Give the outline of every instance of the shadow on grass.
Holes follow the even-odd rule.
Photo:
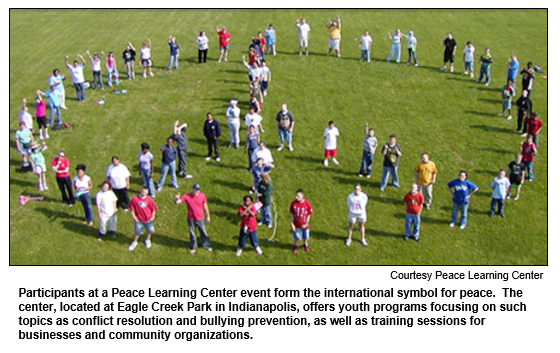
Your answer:
[[[425,216],[424,212],[421,217],[421,221],[422,223],[433,224],[447,224],[450,222],[446,219],[441,219],[430,217]],[[393,214],[394,218],[401,219],[404,221],[406,217],[404,213],[395,213],[397,214]]]
[[[212,197],[208,198],[207,199],[208,204],[213,205],[218,205],[226,207],[233,210],[234,208],[235,210],[240,206],[241,202],[239,204],[222,200],[218,198]]]
[[[306,163],[312,164],[316,164],[318,166],[322,166],[323,159],[319,158],[312,157],[308,156],[299,156],[288,154],[284,156],[287,159],[302,161]]]
[[[481,112],[470,110],[464,110],[463,113],[468,114],[483,116],[496,117],[498,117],[498,115],[494,113]],[[472,125],[471,127],[473,127]]]
[[[239,182],[228,180],[214,180],[214,183],[234,190],[238,190],[246,192],[251,188],[251,185],[246,185]]]
[[[228,83],[233,84],[248,84],[248,82],[244,81],[238,81],[223,79],[218,79],[220,80],[216,80],[216,82]]]
[[[60,211],[53,210],[41,207],[36,209],[38,211],[42,213],[49,218],[50,221],[55,221],[59,219],[71,219],[83,221],[85,217],[76,216],[68,213],[62,210]],[[81,209],[81,204],[77,204],[73,206],[76,207],[80,207]],[[91,227],[84,226],[86,227],[91,229]],[[66,207],[64,206],[60,205],[62,206],[60,207]]]
[[[474,89],[482,91],[501,92],[503,90],[500,88],[493,88],[485,86],[473,86],[468,88],[473,89]]]
[[[391,198],[387,196],[383,195],[385,196],[370,196],[369,199],[377,202],[392,205],[404,205],[404,202],[400,199]]]
[[[379,230],[370,229],[366,227],[366,234],[370,236],[385,237],[402,238],[404,234],[404,227],[403,230],[403,234],[397,233],[388,232]]]
[[[27,186],[36,186],[36,182],[29,181],[25,180],[11,179],[9,179],[10,187],[14,186],[14,185],[26,187]],[[22,173],[24,172],[19,172]]]
[[[221,69],[218,71],[226,73],[239,74],[247,74],[247,71],[243,70],[239,70],[225,69]],[[240,64],[242,63],[240,62],[239,62]]]
[[[490,175],[495,176],[497,175],[497,171],[486,170],[476,169],[474,171],[475,173],[486,174]]]
[[[479,98],[478,100],[481,101],[490,103],[494,104],[499,105],[501,106],[502,100],[498,99]]]
[[[492,148],[480,148],[481,151],[491,152],[499,154],[513,155],[514,153],[513,151],[500,149]]]
[[[231,223],[237,225],[239,225],[240,221],[238,216],[232,208],[232,211],[212,211],[212,216],[216,215],[217,216],[221,218],[226,219]],[[235,211],[237,209],[238,205],[235,207]]]
[[[515,134],[514,130],[513,129],[509,129],[491,126],[485,125],[470,125],[470,128],[484,130],[482,131],[491,132],[502,133],[511,134]],[[487,115],[485,113],[481,113],[479,114],[483,114]],[[494,114],[490,114],[488,115],[492,115]]]
[[[347,229],[345,227],[344,230],[341,234],[343,235],[339,236],[333,235],[326,232],[312,230],[311,232],[311,236],[316,239],[327,240],[331,239],[336,240],[342,240],[346,239],[346,233]],[[359,233],[359,230],[357,227],[358,231]]]

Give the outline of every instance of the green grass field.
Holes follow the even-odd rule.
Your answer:
[[[487,217],[491,198],[490,183],[500,168],[505,168],[519,149],[521,137],[514,132],[515,122],[498,116],[509,55],[517,53],[522,67],[530,60],[547,70],[547,10],[342,10],[342,58],[325,57],[328,33],[324,26],[338,11],[330,10],[10,10],[10,263],[14,265],[39,264],[120,265],[480,265],[547,265],[547,81],[538,77],[531,99],[545,126],[540,138],[540,152],[535,164],[536,182],[525,184],[520,202],[506,201],[506,219]],[[188,192],[193,182],[201,183],[213,217],[208,229],[215,251],[189,255],[185,205],[173,205],[174,190],[166,186],[155,200],[159,208],[152,249],[146,250],[141,244],[132,254],[125,250],[132,237],[133,223],[130,215],[119,211],[117,239],[97,242],[97,222],[92,229],[82,224],[83,211],[80,204],[68,210],[62,203],[53,172],[47,173],[48,188],[45,201],[18,206],[17,195],[38,195],[35,174],[21,172],[14,137],[22,97],[32,101],[36,89],[47,90],[47,80],[55,67],[66,75],[67,111],[62,111],[63,121],[74,126],[71,130],[51,132],[45,157],[49,163],[60,148],[65,148],[73,169],[78,162],[86,164],[97,193],[112,155],[116,154],[131,171],[131,198],[142,186],[136,157],[144,140],[152,145],[156,169],[154,178],[159,180],[160,154],[157,148],[164,143],[176,119],[189,122],[189,148],[188,171],[196,177],[191,181],[180,179],[181,193]],[[240,222],[235,212],[252,181],[243,151],[227,150],[227,126],[224,114],[229,99],[239,99],[243,116],[247,111],[248,96],[246,72],[240,61],[252,37],[271,23],[276,27],[278,56],[267,58],[273,77],[262,114],[266,133],[261,136],[271,147],[277,168],[272,173],[279,227],[274,242],[267,242],[272,230],[258,228],[264,254],[261,258],[248,247],[241,258],[234,257]],[[119,87],[128,90],[126,95],[87,90],[87,103],[77,103],[68,70],[64,66],[64,56],[89,51],[114,50],[118,59],[128,40],[139,50],[146,36],[152,40],[155,78],[142,79],[138,72],[136,81],[123,81]],[[404,242],[404,206],[401,200],[414,180],[413,168],[426,150],[439,169],[432,210],[424,211],[420,243]],[[404,153],[399,166],[401,189],[388,188],[384,194],[378,190],[382,161],[378,148],[371,179],[357,179],[362,150],[364,120],[375,128],[380,145],[395,133]],[[292,255],[288,207],[297,189],[302,187],[316,212],[311,221],[311,252]],[[452,203],[445,185],[464,168],[482,191],[473,196],[467,230],[448,228]],[[355,242],[350,248],[345,247],[347,207],[346,198],[358,181],[369,196],[367,232],[368,249]],[[462,50],[467,39],[477,47],[477,57],[489,46],[494,57],[492,83],[488,88],[462,75]],[[420,67],[385,63],[391,45],[386,33],[397,28],[416,31]],[[297,120],[294,139],[295,152],[275,152],[279,142],[274,119],[281,102],[287,102]],[[222,163],[205,162],[206,144],[201,131],[207,111],[213,112],[225,131],[221,141]],[[332,118],[341,131],[338,146],[340,166],[322,167],[323,130]],[[459,45],[455,74],[439,72],[443,52],[442,39],[452,30]],[[310,57],[298,57],[295,19],[304,15],[311,26]],[[225,24],[232,35],[229,63],[216,63],[218,39],[212,28]],[[174,33],[181,48],[179,71],[167,73],[168,48],[166,37]],[[210,40],[209,63],[198,65],[195,39],[199,30],[205,30]],[[368,28],[373,38],[372,63],[359,62],[360,51],[356,40]],[[85,78],[91,81],[89,62]],[[119,72],[124,73],[123,62],[119,60]],[[104,98],[105,105],[94,104]]]

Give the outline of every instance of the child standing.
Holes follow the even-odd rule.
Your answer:
[[[497,211],[500,217],[505,218],[504,211],[505,201],[506,197],[509,192],[511,184],[508,178],[506,178],[506,174],[505,170],[501,169],[497,177],[490,183],[490,187],[494,189],[493,190],[491,205],[489,216],[493,217],[495,213],[495,209],[497,204]]]
[[[37,176],[38,180],[37,186],[39,191],[44,191],[48,190],[46,179],[46,164],[45,159],[42,152],[48,148],[44,142],[40,145],[37,143],[32,143],[31,148],[30,160],[32,168],[34,172]]]
[[[243,204],[239,207],[237,212],[241,219],[240,228],[238,247],[236,251],[236,256],[241,256],[243,250],[245,246],[248,235],[249,236],[251,243],[255,250],[258,255],[262,255],[262,251],[258,244],[257,229],[257,223],[256,218],[257,210],[253,204],[253,200],[251,196],[245,196]]]
[[[525,170],[526,166],[522,161],[523,154],[519,153],[515,156],[515,160],[509,163],[508,168],[508,177],[510,181],[511,185],[516,187],[517,191],[514,201],[519,200],[521,188],[524,183],[525,177]],[[508,200],[510,198],[511,192],[507,196]]]
[[[297,253],[299,249],[299,242],[303,240],[304,250],[305,252],[309,252],[309,223],[311,215],[314,213],[313,209],[310,203],[305,199],[303,190],[299,189],[296,193],[295,200],[290,204],[291,222],[291,228],[293,233],[294,241],[293,254]]]
[[[146,78],[148,73],[150,76],[154,76],[152,72],[151,48],[151,41],[149,38],[145,41],[147,42],[142,43],[142,47],[140,51],[141,63],[143,69],[142,78]]]
[[[324,152],[324,159],[323,163],[326,168],[328,165],[328,160],[331,156],[333,164],[340,165],[336,158],[337,154],[337,138],[339,135],[339,131],[337,127],[335,127],[334,121],[330,120],[327,128],[323,131],[323,136],[325,140],[324,145],[325,154]]]
[[[93,90],[97,90],[97,84],[102,91],[103,89],[103,85],[101,77],[101,60],[98,54],[94,52],[93,58],[91,55],[89,51],[88,49],[86,52],[90,60],[93,74]]]
[[[360,170],[358,175],[360,178],[366,175],[366,178],[370,178],[371,174],[372,166],[377,145],[377,138],[374,136],[375,132],[373,128],[368,128],[368,124],[369,123],[365,122],[365,138],[363,144],[363,152],[361,165]]]
[[[258,149],[258,144],[259,146],[260,140],[259,135],[254,125],[250,125],[249,130],[246,136],[246,143],[245,150],[248,155],[248,156],[249,163],[248,168],[250,171],[255,161],[252,160],[252,156],[255,150]]]
[[[528,135],[526,141],[521,144],[522,161],[525,165],[527,172],[528,179],[531,183],[534,179],[533,165],[537,151],[537,147],[533,141],[533,135]]]
[[[118,85],[118,75],[117,64],[116,59],[113,52],[111,51],[105,59],[106,60],[107,76],[107,85],[112,88],[112,78],[113,80],[115,85]]]
[[[479,61],[482,62],[480,69],[480,74],[478,80],[475,82],[481,82],[484,77],[485,75],[486,77],[486,81],[485,86],[489,86],[491,81],[491,77],[490,72],[492,62],[493,64],[493,59],[491,54],[490,53],[490,48],[486,48],[483,55],[480,57]]]
[[[474,57],[476,49],[474,45],[469,41],[468,41],[463,51],[464,68],[465,70],[463,74],[464,75],[470,75],[471,79],[472,78],[474,77]]]
[[[421,192],[419,192],[417,184],[412,184],[410,192],[406,194],[403,200],[406,206],[405,225],[405,230],[404,241],[408,240],[409,238],[413,238],[417,243],[419,240],[419,235],[421,219],[421,214],[424,202],[424,198]]]
[[[48,127],[46,119],[46,105],[44,101],[41,96],[40,91],[37,91],[37,97],[35,98],[36,108],[36,118],[38,126],[38,136],[39,140],[47,139],[49,138],[48,131]]]
[[[515,95],[515,88],[514,90],[513,80],[509,79],[508,78],[507,84],[503,86],[502,93],[502,112],[498,115],[503,116],[505,115],[505,111],[508,110],[508,115],[507,120],[512,120],[512,102],[513,98]]]

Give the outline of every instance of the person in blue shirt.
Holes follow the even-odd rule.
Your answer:
[[[256,129],[254,125],[250,125],[248,133],[246,136],[246,144],[245,149],[248,154],[249,165],[248,168],[250,172],[254,162],[252,159],[253,152],[258,148],[260,140],[259,135],[256,131]]]
[[[276,38],[275,29],[274,29],[272,24],[270,24],[267,30],[265,28],[264,35],[266,42],[266,54],[268,55],[272,53],[272,55],[276,56],[276,45],[275,47],[276,42]]]
[[[261,177],[263,173],[267,173],[271,171],[273,167],[273,166],[269,164],[265,164],[265,162],[263,158],[258,158],[256,162],[252,168],[251,167],[251,172],[253,176],[253,185],[251,189],[249,190],[249,194],[256,192],[261,181],[262,177]]]
[[[65,90],[63,81],[65,80],[65,77],[62,73],[61,75],[59,69],[54,69],[53,71],[53,75],[49,77],[49,87],[54,87],[53,91],[54,90],[58,93],[59,97],[60,103],[59,105],[60,109],[67,109],[65,105]]]
[[[504,209],[505,201],[506,197],[509,193],[510,188],[511,184],[509,179],[506,177],[506,173],[504,169],[500,170],[498,176],[491,182],[490,186],[493,190],[491,206],[489,214],[490,217],[494,217],[496,205],[497,206],[497,210],[500,217],[505,218]]]
[[[176,70],[178,69],[179,47],[174,36],[170,35],[168,38],[168,42],[170,49],[169,63],[168,64],[167,71],[170,71],[173,64],[174,62],[174,69]]]
[[[457,216],[459,209],[461,210],[460,227],[461,230],[465,229],[467,224],[467,219],[470,197],[479,190],[475,184],[468,180],[468,173],[464,170],[459,173],[459,178],[451,181],[447,184],[449,191],[453,197],[453,204],[452,217],[449,225],[452,229],[457,222]]]
[[[61,110],[61,103],[59,91],[56,90],[56,86],[53,85],[49,91],[45,92],[39,90],[37,91],[38,95],[41,95],[48,98],[49,100],[50,120],[47,126],[53,125],[54,119],[54,113],[56,110],[57,120],[57,124],[62,124],[61,115],[60,108]]]
[[[162,159],[161,176],[157,186],[157,192],[161,192],[164,185],[168,173],[170,174],[171,178],[172,187],[175,189],[179,189],[175,172],[176,168],[176,161],[178,153],[177,149],[173,145],[174,138],[170,136],[167,140],[167,144],[161,147],[160,150],[162,153]]]
[[[516,55],[512,55],[509,62],[508,63],[507,78],[506,83],[509,79],[513,81],[513,86],[515,89],[517,74],[518,76],[519,64],[519,63]]]

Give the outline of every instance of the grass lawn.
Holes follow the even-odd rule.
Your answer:
[[[326,57],[328,31],[323,25],[338,12],[326,10],[10,10],[10,263],[14,265],[36,264],[123,265],[453,265],[547,265],[547,81],[537,76],[531,98],[544,124],[535,169],[536,181],[524,185],[520,202],[506,201],[506,219],[487,217],[491,198],[490,183],[500,168],[507,168],[522,140],[513,122],[498,116],[509,55],[517,53],[522,68],[529,60],[547,69],[547,10],[342,10],[342,58]],[[119,211],[117,239],[97,241],[97,218],[92,229],[82,224],[82,205],[67,209],[62,203],[53,172],[47,172],[48,192],[37,192],[35,174],[21,172],[13,135],[17,127],[21,98],[33,101],[35,89],[47,90],[47,80],[55,67],[66,75],[67,110],[62,111],[63,121],[73,129],[51,133],[45,157],[49,164],[60,148],[65,148],[73,177],[75,164],[86,163],[96,193],[113,154],[132,171],[130,197],[140,190],[137,155],[144,140],[152,146],[156,169],[154,178],[159,180],[161,159],[158,149],[165,141],[176,118],[189,123],[188,172],[196,177],[192,180],[179,180],[181,193],[188,193],[193,182],[201,183],[213,218],[208,227],[215,253],[201,251],[189,256],[185,205],[173,205],[174,190],[167,185],[155,200],[158,206],[152,250],[140,246],[132,253],[125,251],[132,237],[133,223],[130,215]],[[239,259],[234,254],[240,227],[236,211],[253,180],[246,169],[246,155],[240,150],[227,150],[227,123],[224,115],[229,99],[239,99],[243,117],[248,108],[247,76],[241,61],[251,38],[270,24],[275,24],[278,56],[266,58],[273,75],[263,112],[265,133],[261,136],[271,148],[277,168],[272,172],[275,205],[278,215],[275,242],[267,242],[272,230],[261,226],[258,231],[264,253],[262,258],[248,248]],[[120,57],[126,43],[131,40],[138,52],[145,37],[151,38],[155,78],[142,79],[136,63],[137,79],[120,83],[127,95],[88,89],[86,103],[77,103],[69,72],[64,66],[64,55],[115,51],[121,75],[126,71]],[[429,152],[439,171],[432,210],[424,211],[420,242],[404,242],[404,196],[414,179],[413,169],[423,152]],[[357,179],[362,152],[363,126],[366,119],[374,129],[380,145],[395,133],[404,153],[399,165],[400,189],[388,188],[383,194],[378,189],[383,161],[378,147],[371,179]],[[292,255],[288,207],[297,189],[302,188],[316,211],[311,220],[311,252]],[[463,168],[481,189],[472,199],[468,227],[463,231],[448,228],[452,203],[446,185]],[[346,198],[358,181],[368,197],[367,249],[354,242],[350,248],[345,247],[347,207]],[[487,87],[462,74],[462,50],[468,39],[477,47],[476,59],[490,46],[494,59],[491,85]],[[420,67],[385,62],[391,45],[386,33],[396,29],[416,31]],[[206,144],[201,130],[208,110],[222,123],[222,163],[205,162]],[[279,143],[274,118],[282,102],[286,102],[296,118],[293,152],[275,150]],[[338,144],[340,166],[322,167],[323,130],[332,118],[341,132]],[[458,43],[455,73],[441,72],[442,40],[452,30]],[[298,57],[295,19],[304,15],[311,27],[310,57]],[[216,63],[218,39],[212,28],[225,25],[232,36],[228,63]],[[169,33],[175,35],[181,48],[179,71],[166,72]],[[200,30],[205,30],[210,40],[209,63],[198,65],[195,38]],[[372,63],[359,62],[358,39],[366,28],[373,38]],[[45,195],[45,201],[19,206],[16,198],[20,195]],[[89,63],[84,71],[88,81],[92,79]],[[408,58],[403,49],[402,63]]]

